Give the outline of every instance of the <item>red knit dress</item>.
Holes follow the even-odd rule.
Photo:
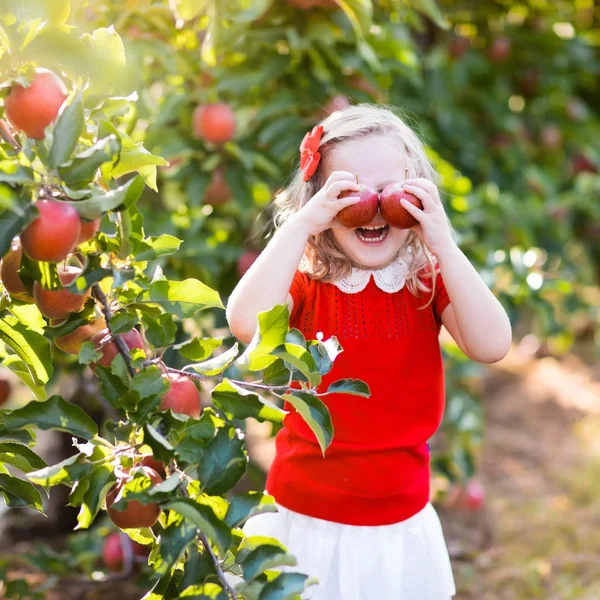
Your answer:
[[[336,285],[313,280],[305,273],[297,270],[290,291],[294,304],[289,326],[299,329],[307,339],[315,339],[320,331],[325,339],[336,335],[343,349],[319,387],[320,393],[337,379],[351,378],[363,380],[370,386],[371,396],[367,398],[346,394],[336,394],[321,398],[329,408],[334,428],[333,440],[324,457],[314,435],[292,405],[284,406],[289,412],[276,439],[276,457],[269,473],[266,488],[280,505],[301,514],[343,524],[377,526],[404,521],[422,510],[429,501],[430,462],[427,441],[439,427],[444,409],[444,376],[439,339],[442,312],[450,302],[441,274],[437,273],[434,301],[426,309],[418,310],[430,300],[431,292],[421,292],[419,297],[412,296],[406,285],[393,294],[379,288],[371,276],[365,288],[357,293],[343,292]],[[431,287],[431,279],[423,278],[426,283]]]

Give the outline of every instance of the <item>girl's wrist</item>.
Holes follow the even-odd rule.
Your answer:
[[[462,252],[459,247],[455,242],[451,242],[435,254],[440,267],[445,263],[452,260],[457,254],[461,254]]]
[[[296,235],[301,235],[306,238],[306,242],[311,234],[311,228],[309,224],[304,217],[301,212],[298,212],[293,215],[287,220],[285,225],[288,231],[292,232]]]

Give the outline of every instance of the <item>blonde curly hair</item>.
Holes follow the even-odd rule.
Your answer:
[[[269,209],[272,221],[261,232],[269,231],[266,237],[270,237],[278,228],[309,201],[325,183],[324,164],[332,150],[339,144],[368,135],[379,134],[389,136],[405,157],[409,178],[421,177],[436,182],[438,178],[437,173],[428,158],[423,143],[411,128],[404,122],[395,109],[380,105],[360,104],[336,111],[322,121],[324,132],[319,149],[321,160],[315,173],[306,183],[303,179],[303,171],[297,169],[289,185],[278,193]],[[306,272],[313,279],[331,282],[349,274],[352,268],[351,262],[336,242],[330,229],[309,238],[299,269]],[[405,244],[399,251],[409,264],[409,273],[407,277],[407,287],[414,296],[419,296],[420,291],[431,292],[431,296],[424,308],[430,305],[435,295],[435,266],[437,261],[414,231],[410,231]],[[424,278],[432,278],[431,288],[424,282]]]

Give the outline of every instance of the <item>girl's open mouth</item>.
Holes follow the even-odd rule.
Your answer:
[[[385,224],[384,225],[364,227],[357,228],[355,232],[358,238],[363,242],[371,245],[380,243],[384,241],[388,234],[390,229],[389,225]]]

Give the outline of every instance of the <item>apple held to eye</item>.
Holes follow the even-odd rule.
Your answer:
[[[376,215],[379,205],[379,196],[377,192],[370,187],[360,183],[358,192],[351,190],[346,190],[339,194],[338,198],[353,197],[359,196],[360,200],[358,203],[343,208],[337,215],[337,219],[343,226],[352,228],[361,227],[370,223]]]
[[[388,185],[383,189],[380,199],[380,208],[383,219],[391,226],[401,229],[408,229],[418,224],[417,219],[410,214],[400,203],[403,198],[418,208],[422,210],[423,206],[420,200],[414,195],[405,191],[401,182],[396,182]]]

